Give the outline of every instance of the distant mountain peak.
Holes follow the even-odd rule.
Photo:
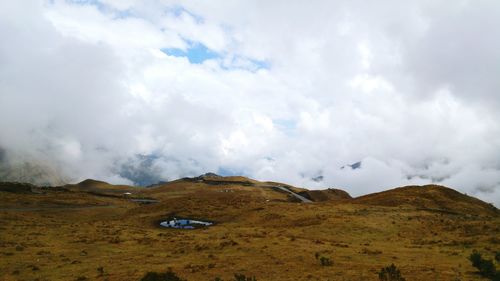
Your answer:
[[[202,175],[199,176],[202,177],[210,177],[217,178],[221,178],[223,177],[217,174],[212,172],[207,172],[209,173],[206,173]]]
[[[322,175],[321,175],[311,178],[313,181],[318,182],[322,182],[324,178]]]
[[[85,186],[90,186],[104,184],[109,185],[109,183],[102,181],[91,179],[86,179],[78,183],[78,185]]]
[[[353,170],[360,169],[362,165],[362,161],[359,161],[352,164],[348,165],[346,165],[342,166],[341,169],[346,169],[344,168],[349,167]]]

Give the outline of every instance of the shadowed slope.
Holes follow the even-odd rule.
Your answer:
[[[347,201],[352,199],[348,192],[345,191],[340,189],[327,189],[323,190],[309,190],[298,192],[298,194],[303,196],[315,202],[332,201]]]
[[[89,192],[98,194],[119,195],[124,194],[122,193],[130,192],[134,193],[139,191],[143,188],[125,185],[113,185],[106,182],[91,179],[87,179],[77,184],[70,184],[63,186],[63,187],[73,191]]]
[[[28,183],[8,182],[0,182],[0,191],[10,192],[15,193],[31,193],[34,188],[36,188],[37,187],[33,185]]]

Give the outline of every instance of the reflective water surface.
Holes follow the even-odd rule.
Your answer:
[[[173,218],[173,219],[161,222],[160,225],[163,227],[171,228],[184,229],[193,229],[201,227],[209,226],[213,224],[212,222],[208,222],[196,220],[186,219],[179,219]]]

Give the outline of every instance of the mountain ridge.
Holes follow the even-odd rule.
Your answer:
[[[275,193],[287,193],[275,187],[283,187],[291,192],[317,203],[328,202],[349,203],[390,207],[398,207],[411,206],[417,208],[462,214],[491,215],[499,214],[499,210],[491,204],[448,187],[437,185],[407,186],[392,188],[382,191],[354,197],[344,190],[333,188],[311,190],[301,187],[297,187],[282,183],[267,181],[263,182],[242,176],[220,176],[213,173],[208,173],[196,177],[179,179],[163,183],[150,187],[142,187],[123,185],[114,185],[100,180],[87,179],[75,184],[70,184],[59,186],[61,189],[78,192],[89,192],[97,194],[120,196],[127,193],[139,194],[143,196],[152,196],[175,190],[186,190],[201,191],[211,186],[215,188],[223,188],[222,192],[233,192],[237,190],[244,190],[248,192],[256,191],[264,197],[273,198],[277,197]],[[15,192],[17,186],[19,192],[28,192],[36,189],[36,185],[20,183],[1,182],[0,191]],[[52,187],[43,187],[47,190]],[[291,197],[287,199],[293,201]]]

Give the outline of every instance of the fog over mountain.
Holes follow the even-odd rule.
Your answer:
[[[55,184],[93,178],[114,183],[143,184],[212,172],[225,175],[240,174],[262,180],[280,181],[311,188],[342,187],[354,196],[403,185],[437,182],[500,205],[500,1],[308,1],[162,1],[106,0],[34,1],[1,1],[0,9],[0,179]]]

